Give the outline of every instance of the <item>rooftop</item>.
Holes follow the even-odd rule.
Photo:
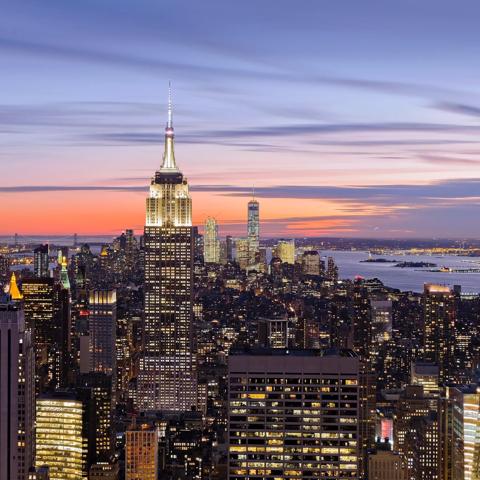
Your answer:
[[[251,347],[246,347],[242,348],[232,348],[229,355],[243,355],[266,356],[281,356],[304,357],[331,357],[338,356],[348,358],[357,358],[357,354],[353,350],[349,349],[327,348],[329,349],[315,349],[273,348]]]

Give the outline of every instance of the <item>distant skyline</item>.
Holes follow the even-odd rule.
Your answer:
[[[0,19],[0,173],[0,235],[65,234],[91,234],[116,235],[126,228],[143,229],[145,200],[151,175],[161,164],[168,84],[172,80],[177,163],[191,184],[194,224],[201,226],[208,215],[218,219],[220,235],[246,235],[247,205],[253,186],[260,205],[261,236],[302,237],[309,236],[403,238],[480,238],[480,226],[476,220],[480,210],[480,69],[478,20],[480,12],[479,2],[423,1],[384,2],[347,0],[329,3],[307,0],[295,5],[283,0],[228,2],[87,0],[80,2],[27,0],[3,4]]]

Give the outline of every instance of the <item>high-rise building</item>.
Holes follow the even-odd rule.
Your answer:
[[[104,373],[96,372],[80,375],[78,379],[76,388],[78,399],[82,400],[84,407],[84,431],[88,441],[87,457],[86,468],[90,469],[91,466],[99,462],[109,462],[113,459],[114,448],[113,410],[114,400],[112,397],[112,376]]]
[[[51,480],[80,480],[86,477],[86,467],[85,463],[87,451],[87,439],[84,435],[84,404],[72,394],[64,392],[55,392],[47,395],[42,395],[37,399],[36,418],[36,456],[35,463],[36,467],[48,466]]]
[[[0,255],[0,284],[2,284],[6,283],[9,277],[10,273],[10,258],[6,256],[2,255]]]
[[[363,454],[361,466],[362,476],[367,468],[367,451],[372,448],[375,441],[376,389],[375,366],[374,361],[372,315],[370,300],[368,290],[361,280],[356,280],[353,289],[353,346],[360,359],[360,370],[361,374],[360,383],[360,438]]]
[[[271,318],[260,318],[258,321],[258,337],[259,345],[268,348],[289,348],[289,337],[288,316],[281,316],[283,317]]]
[[[158,427],[145,423],[137,426],[134,422],[128,429],[125,434],[125,480],[157,480],[159,467],[158,460],[158,452],[159,434]]]
[[[51,351],[51,347],[56,344],[57,337],[57,333],[55,297],[55,284],[53,278],[36,278],[32,279],[25,279],[22,283],[24,302],[25,320],[26,328],[30,330],[33,334],[33,342],[35,353],[35,367],[37,390],[41,390],[48,381],[49,373],[49,355]]]
[[[408,475],[407,463],[405,457],[398,453],[399,452],[391,451],[388,447],[388,442],[377,446],[375,450],[368,455],[368,480],[409,480]]]
[[[423,354],[425,360],[436,363],[439,367],[440,384],[444,383],[454,381],[454,368],[456,307],[455,296],[449,287],[427,283],[424,287],[423,301],[424,315],[424,343]]]
[[[65,287],[62,283],[56,283],[54,290],[54,335],[53,339],[54,343],[49,346],[48,351],[48,361],[50,368],[52,379],[55,386],[64,388],[68,386],[72,378],[72,373],[71,368],[73,364],[71,342],[71,300],[70,289]]]
[[[48,244],[43,244],[38,247],[34,249],[34,271],[35,277],[39,278],[43,278],[50,277],[49,258],[49,249]]]
[[[295,264],[295,239],[289,240],[279,240],[276,245],[274,251],[274,256],[280,258],[282,263]]]
[[[13,302],[0,303],[0,480],[26,480],[34,459],[34,417],[35,413],[34,364],[34,357],[30,331],[25,330],[23,311],[19,305]]]
[[[146,201],[146,222],[144,233],[145,284],[144,282],[145,304],[143,351],[140,361],[140,370],[138,378],[138,407],[143,410],[189,411],[197,403],[196,386],[197,382],[196,363],[193,348],[192,300],[194,239],[192,226],[191,199],[187,180],[177,167],[174,154],[174,131],[172,123],[172,108],[169,100],[168,120],[165,135],[165,148],[162,165],[151,181],[149,196]]]
[[[392,300],[371,300],[370,303],[371,307],[372,327],[372,340],[375,350],[378,350],[378,347],[389,340],[390,340],[392,333]]]
[[[447,434],[451,443],[451,458],[452,480],[475,480],[480,478],[480,387],[476,385],[448,387],[448,396],[451,406],[451,412],[452,418],[451,429]]]
[[[248,269],[248,267],[252,264],[250,252],[250,240],[247,238],[238,238],[235,243],[236,260],[242,270]]]
[[[319,252],[315,250],[306,250],[302,255],[302,271],[304,275],[308,275],[317,276],[321,274],[321,258]]]
[[[287,479],[320,477],[326,479],[358,479],[359,451],[359,363],[356,354],[350,350],[338,350],[250,349],[243,351],[232,351],[229,357],[228,374],[229,389],[228,398],[228,479],[233,480],[256,478]]]
[[[113,376],[113,385],[115,385],[116,369],[116,331],[117,327],[116,308],[116,290],[91,290],[89,296],[89,304],[88,308],[89,314],[90,371],[95,372],[100,372]]]
[[[422,385],[410,385],[405,388],[395,406],[394,419],[394,439],[393,443],[394,449],[404,455],[410,462],[409,466],[411,469],[411,465],[412,454],[407,443],[407,435],[412,428],[413,419],[428,416],[430,412],[430,403],[428,398],[424,394]]]
[[[440,431],[437,412],[431,411],[425,416],[413,417],[409,429],[405,436],[405,447],[407,462],[408,474],[410,479],[419,480],[437,480],[440,478],[441,466],[441,456]]]
[[[216,220],[210,217],[205,220],[204,235],[204,262],[218,264],[220,260],[220,243],[218,237],[218,226]]]
[[[227,235],[226,238],[226,251],[227,261],[230,262],[233,260],[233,249],[234,243],[232,237],[233,236]]]
[[[250,246],[250,250],[252,253],[253,258],[255,258],[255,255],[259,248],[260,232],[259,209],[259,202],[254,198],[248,202],[248,210],[247,233],[247,237],[249,241]]]
[[[339,272],[338,269],[337,265],[336,265],[333,257],[328,257],[327,262],[326,276],[329,280],[334,282],[338,281]]]

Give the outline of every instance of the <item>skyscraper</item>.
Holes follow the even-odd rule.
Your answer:
[[[444,383],[449,381],[453,381],[453,375],[455,344],[455,330],[456,312],[455,297],[450,288],[442,285],[426,284],[424,287],[423,304],[424,312],[424,347],[423,351],[425,360],[436,363],[439,367],[440,383]]]
[[[229,480],[240,480],[254,478],[296,479],[305,478],[340,479],[359,479],[359,367],[358,358],[352,350],[338,350],[248,349],[244,351],[233,351],[229,357],[228,379],[229,383],[228,406],[228,442],[229,446],[228,475]]]
[[[90,371],[95,372],[100,372],[113,376],[112,385],[115,385],[116,371],[116,330],[117,326],[116,313],[116,290],[91,290],[89,297],[89,327],[90,359]]]
[[[25,320],[26,328],[32,332],[35,352],[35,371],[37,383],[37,390],[42,388],[48,380],[49,360],[49,354],[51,347],[55,345],[57,334],[56,335],[57,326],[55,320],[55,286],[53,278],[36,278],[23,280],[22,287],[24,299]]]
[[[34,358],[30,332],[25,329],[23,310],[15,302],[8,302],[0,304],[0,469],[0,480],[9,480],[13,479],[24,480],[28,479],[28,470],[33,466],[34,438]]]
[[[168,120],[165,132],[165,149],[160,170],[156,172],[151,182],[149,196],[146,201],[146,223],[144,231],[145,279],[144,283],[145,301],[143,352],[140,362],[140,370],[138,380],[138,407],[142,410],[187,411],[197,403],[196,387],[197,383],[195,358],[193,350],[192,317],[192,297],[194,241],[192,223],[192,206],[188,183],[176,164],[174,153],[174,131],[172,123],[172,106],[169,98]]]
[[[260,242],[260,205],[256,199],[252,198],[248,203],[248,217],[247,232],[247,236],[253,249],[258,249]]]
[[[304,275],[312,275],[316,276],[320,275],[321,271],[321,258],[319,252],[315,250],[308,250],[303,253],[302,258],[302,270]]]
[[[274,251],[274,256],[275,256],[281,259],[282,263],[295,264],[295,240],[293,239],[291,240],[279,240],[276,245]]]
[[[216,220],[210,217],[205,220],[204,239],[204,263],[219,263],[220,259],[220,243],[218,237],[218,226]]]
[[[49,251],[48,244],[43,244],[38,247],[34,249],[34,271],[35,277],[40,278],[50,277],[49,262]]]
[[[84,409],[84,429],[88,439],[87,462],[86,466],[88,469],[97,462],[109,462],[113,459],[114,448],[113,408],[114,404],[112,397],[112,376],[102,373],[96,372],[80,375],[77,380],[77,386],[76,390],[79,398],[83,401]]]
[[[138,426],[134,422],[128,429],[125,434],[125,476],[126,480],[156,480],[158,477],[158,452],[159,434],[158,427],[145,423]]]
[[[36,418],[36,467],[47,465],[50,470],[50,480],[59,479],[80,480],[86,476],[86,439],[84,435],[84,404],[72,394],[61,392],[56,392],[48,395],[43,395],[37,399]]]
[[[248,202],[248,214],[247,233],[247,237],[249,242],[249,246],[251,261],[252,264],[256,263],[256,256],[259,249],[260,230],[259,219],[259,202],[254,198]]]
[[[480,387],[476,385],[448,387],[448,397],[451,404],[452,419],[451,426],[451,430],[447,433],[452,446],[452,456],[451,460],[453,479],[475,480],[480,477]]]

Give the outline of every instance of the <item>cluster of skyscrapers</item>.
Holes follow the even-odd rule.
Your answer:
[[[480,480],[480,397],[479,368],[480,299],[440,285],[427,284],[422,295],[390,289],[377,280],[341,280],[333,257],[324,261],[318,249],[290,240],[260,241],[260,203],[254,198],[248,202],[246,237],[220,239],[216,219],[207,217],[202,238],[192,223],[192,204],[188,182],[176,164],[171,102],[169,106],[163,160],[152,178],[146,204],[146,224],[139,241],[130,229],[94,254],[88,244],[75,249],[74,254],[58,247],[55,256],[46,244],[34,249],[32,271],[9,275],[9,264],[0,263],[0,277],[7,287],[0,303],[0,480],[55,479],[63,480],[98,479],[154,480],[159,479],[259,479]]]

